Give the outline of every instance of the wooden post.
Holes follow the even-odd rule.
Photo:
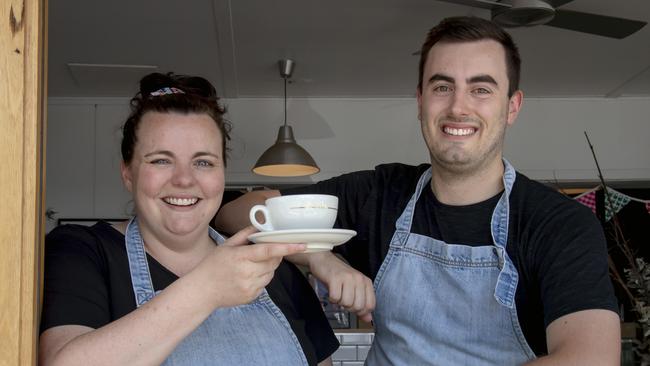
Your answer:
[[[42,241],[43,171],[45,98],[46,32],[46,0],[0,0],[0,213],[0,365],[35,365],[37,357],[38,315],[40,292],[40,264]]]

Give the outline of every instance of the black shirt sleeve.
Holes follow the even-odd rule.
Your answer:
[[[618,312],[618,305],[608,271],[608,251],[602,228],[595,215],[587,208],[549,187],[518,174],[511,195],[511,215],[509,231],[508,252],[516,266],[520,277],[516,297],[518,317],[523,333],[534,352],[539,355],[547,353],[545,330],[550,323],[567,314],[588,309],[604,309]]]
[[[98,328],[110,322],[109,296],[105,276],[105,264],[96,239],[86,227],[75,225],[65,225],[54,229],[51,233],[46,236],[45,245],[44,270],[44,298],[41,323],[41,333],[49,328],[60,325],[81,325],[94,328]]]
[[[538,217],[536,228],[531,227],[530,242],[539,244],[532,246],[532,264],[538,268],[540,291],[544,312],[544,322],[546,326],[559,317],[574,312],[589,309],[607,309],[617,312],[617,303],[609,275],[607,260],[608,256],[606,240],[601,226],[596,217],[586,208],[574,202],[567,202],[562,208]]]
[[[283,312],[300,342],[307,359],[312,363],[321,362],[335,352],[338,347],[339,343],[326,318],[316,294],[307,280],[297,267],[284,260],[276,270],[274,279],[266,288],[273,301]]]

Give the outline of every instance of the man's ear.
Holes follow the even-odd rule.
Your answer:
[[[416,94],[418,107],[418,120],[422,121],[422,95],[420,87],[419,86],[416,90]]]
[[[521,108],[523,101],[523,92],[520,90],[516,90],[513,94],[509,99],[508,105],[507,120],[507,125],[512,126],[515,122]]]
[[[131,172],[129,168],[124,162],[125,161],[121,161],[120,166],[121,177],[124,185],[129,192],[133,193],[132,189],[133,185],[132,176]]]

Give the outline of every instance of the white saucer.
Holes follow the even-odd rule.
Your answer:
[[[247,238],[254,243],[303,243],[307,244],[306,253],[332,250],[334,246],[342,244],[346,242],[357,234],[355,230],[335,229],[296,229],[294,230],[283,230],[264,232],[259,232],[251,235]]]

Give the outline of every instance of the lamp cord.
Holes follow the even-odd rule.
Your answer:
[[[284,126],[288,125],[287,124],[287,79],[288,78],[284,77]]]

